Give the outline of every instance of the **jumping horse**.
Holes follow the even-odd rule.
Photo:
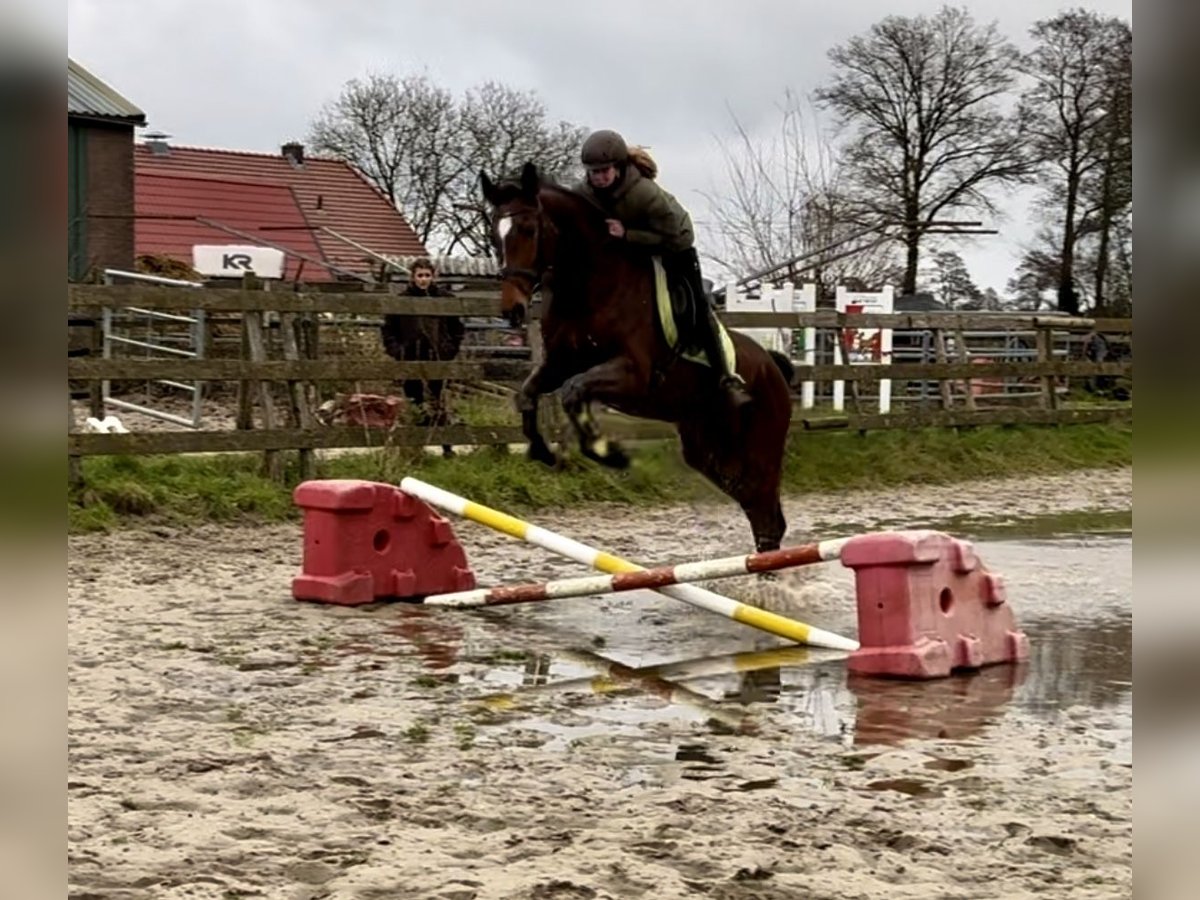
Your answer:
[[[583,195],[541,177],[534,163],[526,163],[517,177],[494,181],[483,171],[479,172],[483,194],[492,211],[491,234],[501,265],[501,309],[515,327],[523,323],[532,295],[541,288],[544,357],[516,395],[530,458],[553,466],[561,461],[538,430],[538,397],[557,390],[584,456],[608,467],[625,468],[630,460],[620,445],[602,436],[590,409],[595,401],[632,416],[672,423],[679,435],[684,461],[739,504],[748,519],[757,551],[777,549],[787,528],[780,501],[780,479],[791,412],[791,364],[784,355],[768,351],[747,336],[729,331],[736,352],[736,370],[744,379],[752,401],[736,409],[719,389],[716,373],[707,365],[685,358],[686,334],[671,346],[655,308],[656,275],[651,255],[609,235],[603,212]]]

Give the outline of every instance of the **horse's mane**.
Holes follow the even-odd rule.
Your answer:
[[[604,231],[604,223],[607,216],[603,209],[589,196],[571,186],[562,184],[553,180],[543,178],[540,184],[540,190],[560,199],[579,213],[585,224],[592,228]]]

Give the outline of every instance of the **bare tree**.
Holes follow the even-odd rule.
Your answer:
[[[522,92],[490,80],[468,92],[460,106],[461,142],[457,150],[462,165],[451,189],[451,199],[444,222],[448,253],[459,246],[469,254],[491,253],[491,247],[484,202],[479,188],[478,173],[482,169],[492,175],[514,173],[527,161],[534,161],[545,176],[556,179],[565,178],[577,164],[585,129],[563,122],[549,123],[544,105],[533,91]]]
[[[457,112],[451,95],[422,76],[398,77],[386,74],[370,74],[365,80],[353,79],[347,82],[338,98],[325,106],[311,125],[308,140],[314,151],[352,163],[403,212],[422,242],[428,241],[440,223],[446,192],[459,173],[461,162],[453,151],[461,143]]]
[[[480,167],[494,173],[511,171],[530,159],[553,176],[561,175],[577,156],[584,130],[562,122],[549,124],[544,107],[533,92],[523,93],[492,81],[467,92],[460,102],[423,76],[372,75],[347,82],[338,98],[321,110],[311,126],[308,139],[314,150],[352,163],[402,210],[419,237],[434,252],[451,253],[457,249],[473,254],[492,252],[477,179]]]
[[[773,277],[794,279],[810,278],[821,285],[823,294],[832,295],[837,284],[850,281],[874,287],[895,277],[897,269],[893,251],[877,234],[840,243],[862,229],[854,220],[843,196],[843,171],[829,142],[817,126],[808,124],[799,98],[789,89],[778,107],[778,130],[769,140],[756,139],[731,112],[735,139],[730,142],[718,141],[725,167],[724,186],[703,193],[711,211],[710,231],[715,232],[717,252],[708,255],[727,270],[747,273],[779,266]],[[787,262],[805,254],[813,254],[800,264]]]
[[[944,7],[934,17],[888,17],[828,53],[836,71],[831,81],[816,92],[817,101],[833,111],[850,134],[843,153],[859,214],[900,222],[906,253],[903,291],[915,292],[922,236],[935,220],[955,211],[996,211],[988,191],[1028,180],[1031,167],[1021,115],[1005,113],[1002,103],[1015,82],[1018,51],[991,25],[977,26],[965,10]]]
[[[1124,99],[1120,61],[1113,57],[1121,52],[1122,38],[1128,36],[1128,57],[1131,62],[1131,34],[1123,22],[1078,8],[1035,23],[1029,32],[1039,43],[1024,59],[1023,68],[1034,81],[1022,97],[1035,153],[1042,162],[1042,209],[1060,217],[1057,287],[1059,309],[1074,315],[1080,311],[1082,292],[1076,270],[1077,242],[1091,231],[1110,233],[1120,175],[1117,154],[1123,147],[1120,118]],[[1096,296],[1102,296],[1105,262],[1099,268]],[[1096,208],[1086,208],[1089,193]],[[1106,245],[1101,254],[1107,260]]]
[[[1107,108],[1104,136],[1103,160],[1097,187],[1088,193],[1096,197],[1095,202],[1098,242],[1094,272],[1094,306],[1101,307],[1109,299],[1112,307],[1132,315],[1132,206],[1133,202],[1132,49],[1132,30],[1125,22],[1113,21],[1110,25],[1111,40],[1109,52],[1105,55]],[[1112,265],[1114,251],[1117,265]],[[1109,292],[1111,277],[1113,290]]]

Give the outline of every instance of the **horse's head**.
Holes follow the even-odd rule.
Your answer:
[[[540,283],[543,273],[549,262],[543,250],[543,231],[546,227],[539,201],[540,176],[534,163],[526,163],[518,179],[507,179],[494,183],[483,170],[479,173],[484,198],[492,208],[491,238],[501,264],[501,310],[515,328],[523,324],[530,299]]]

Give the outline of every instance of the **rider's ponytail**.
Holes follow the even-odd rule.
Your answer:
[[[656,163],[649,153],[647,149],[640,146],[630,146],[628,150],[629,162],[636,166],[636,167],[643,176],[651,179],[655,178],[658,172],[658,168]]]

